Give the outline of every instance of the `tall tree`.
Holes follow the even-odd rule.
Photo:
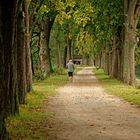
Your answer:
[[[16,1],[18,0],[12,0],[8,1],[2,0],[0,2],[0,82],[1,80],[0,89],[0,139],[3,140],[9,140],[7,132],[6,134],[5,121],[4,123],[5,118],[11,114],[12,113],[13,114],[16,112],[18,112],[18,108],[17,83],[17,38],[16,34],[17,30],[17,19],[16,15],[18,12],[18,7],[20,7],[22,0]]]
[[[25,47],[26,53],[25,51],[26,59],[26,88],[27,92],[31,92],[32,90],[32,70],[31,55],[30,44],[30,40],[31,36],[30,38],[29,25],[29,0],[24,0],[24,6],[25,20],[24,19],[25,23]]]
[[[39,36],[40,35],[38,40],[39,40],[38,46],[39,50],[39,56],[41,72],[43,77],[42,78],[48,75],[52,72],[52,68],[50,52],[51,50],[49,45],[50,37],[51,30],[55,19],[55,17],[57,13],[56,5],[57,1],[50,1],[50,2],[43,0],[45,1],[41,1],[41,3],[39,3],[40,6],[38,10],[38,13],[35,18],[35,24],[36,22],[34,29],[35,32],[39,32]],[[34,35],[34,32],[33,33]]]
[[[125,33],[124,42],[124,59],[123,64],[124,62],[123,69],[123,80],[128,83],[134,86],[135,86],[135,55],[134,57],[135,52],[135,48],[137,43],[136,32],[138,22],[140,15],[140,0],[134,0],[128,1],[130,0],[124,0],[124,14],[125,26],[125,30],[124,35]]]
[[[56,41],[56,62],[57,68],[61,68],[62,67],[62,63],[61,50],[61,39],[59,35],[60,34],[60,30],[58,29],[56,33],[56,39],[55,37]]]
[[[26,87],[26,62],[25,64],[26,60],[25,62],[26,58],[25,55],[25,45],[24,40],[25,42],[25,37],[24,26],[25,28],[24,19],[23,4],[23,2],[20,8],[20,10],[17,17],[17,69],[18,77],[17,75],[18,81],[18,95],[19,103],[21,104],[25,103]]]
[[[41,21],[40,36],[39,51],[40,62],[42,74],[43,76],[44,77],[50,74],[52,71],[51,59],[50,52],[49,42],[50,38],[50,33],[54,20],[55,19],[51,20],[52,19],[48,17],[44,17],[46,18]]]

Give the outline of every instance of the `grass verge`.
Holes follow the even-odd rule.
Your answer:
[[[115,79],[111,79],[108,75],[104,74],[103,70],[101,69],[97,70],[94,70],[96,76],[99,80],[107,92],[111,94],[114,94],[124,99],[132,104],[135,104],[139,106],[140,108],[140,89],[138,89],[128,85],[129,84],[124,83],[121,81]]]
[[[9,131],[10,138],[13,140],[46,140],[47,138],[47,128],[51,126],[50,121],[54,116],[54,114],[50,112],[47,112],[46,106],[47,108],[47,102],[48,96],[52,96],[55,95],[56,92],[55,91],[58,87],[64,85],[68,80],[67,76],[65,75],[53,75],[51,76],[45,80],[37,82],[36,81],[33,85],[34,92],[27,95],[27,102],[25,105],[21,105],[20,108],[20,115],[17,114],[17,115],[9,117],[6,121],[8,131]]]

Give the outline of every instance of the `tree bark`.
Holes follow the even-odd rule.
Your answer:
[[[16,15],[18,11],[17,4],[19,2],[18,6],[19,5],[20,5],[22,1],[12,0],[8,1],[2,0],[0,2],[0,83],[1,81],[0,86],[0,139],[3,140],[9,140],[8,135],[6,131],[4,119],[11,114],[13,114],[16,112],[18,112],[18,103],[17,76],[17,34],[16,36],[17,30],[17,22]]]
[[[72,39],[70,31],[71,31],[71,25],[67,24],[65,27],[65,31],[66,31],[65,37],[67,48],[67,56],[66,61],[68,61],[73,58],[72,53]]]
[[[68,47],[67,52],[68,50],[67,55],[68,53],[67,57],[67,61],[71,59],[72,59],[72,40],[67,34],[67,49]]]
[[[108,61],[109,65],[108,63],[109,71],[109,75],[113,74],[112,73],[112,51],[110,51],[109,54],[109,63]]]
[[[29,2],[28,0],[24,0],[24,6],[25,20],[25,47],[26,53],[25,51],[26,57],[26,88],[27,92],[32,92],[32,70],[31,55],[30,44],[30,40],[29,25],[29,10],[28,12],[29,6]]]
[[[102,50],[101,52],[101,67],[103,70],[104,66],[104,54]]]
[[[102,68],[105,69],[105,52],[102,52]]]
[[[63,67],[65,68],[68,61],[67,60],[67,46],[65,46],[64,53],[64,58],[63,62],[64,60]]]
[[[124,0],[124,6],[125,22],[125,31],[124,46],[124,50],[123,71],[123,78],[124,82],[126,82],[131,85],[135,86],[136,82],[135,81],[135,55],[134,57],[135,51],[135,47],[137,43],[136,38],[136,29],[138,21],[140,14],[140,9],[139,0],[134,0],[130,1],[128,0]]]
[[[117,53],[116,51],[117,55],[118,68],[117,72],[118,70],[117,77],[119,80],[123,80],[123,50],[121,49],[117,49]]]
[[[58,37],[57,35],[56,42],[57,40],[56,49],[56,60],[57,68],[61,68],[62,67],[61,56],[60,42]],[[59,32],[58,31],[58,33],[59,33]]]
[[[113,78],[117,78],[118,76],[118,63],[117,50],[116,41],[116,37],[114,37],[112,44],[113,48],[112,46],[112,59],[111,57],[112,61],[112,66],[111,77]]]
[[[24,36],[24,19],[23,15],[22,6],[21,9],[18,15],[17,28],[17,66],[18,78],[17,76],[18,80],[18,96],[19,102],[20,104],[24,104],[25,103],[26,87],[26,70],[25,55],[25,51]]]
[[[50,37],[50,33],[54,22],[55,18],[52,19],[48,17],[46,17],[44,24],[45,39],[46,41],[46,51],[47,65],[47,74],[49,74],[53,71],[52,68],[51,59],[50,52],[51,50],[49,46]]]
[[[51,59],[50,52],[51,50],[49,46],[50,36],[50,34],[54,21],[55,18],[51,19],[50,17],[45,17],[45,19],[42,19],[40,35],[39,51],[39,55],[41,70],[43,78],[47,77],[46,76],[46,75],[50,75],[50,74],[53,70],[52,71]]]
[[[109,53],[107,51],[105,54],[105,73],[109,75]]]
[[[47,58],[48,60],[47,55],[46,45],[47,47],[46,40],[44,29],[45,30],[43,27],[45,26],[42,26],[41,29],[39,39],[39,46],[38,44],[39,52],[39,58],[40,62],[41,74],[43,79],[48,75],[50,70],[48,70],[48,65]]]

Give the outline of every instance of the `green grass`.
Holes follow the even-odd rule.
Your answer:
[[[136,88],[133,87],[125,83],[124,83],[121,81],[115,79],[111,79],[108,75],[105,75],[102,69],[98,69],[100,70],[94,70],[95,74],[99,80],[102,84],[106,91],[111,94],[114,94],[124,99],[132,104],[136,104],[136,105],[140,106],[140,89]],[[138,84],[140,83],[138,80]]]
[[[47,127],[48,129],[51,125],[54,115],[53,113],[49,112],[47,112],[47,100],[49,96],[52,96],[56,94],[55,90],[60,86],[64,85],[68,81],[68,77],[65,75],[53,75],[51,76],[45,80],[37,82],[34,82],[33,87],[34,90],[33,93],[29,93],[27,96],[27,101],[25,105],[21,105],[20,108],[20,115],[17,114],[17,115],[9,117],[6,121],[7,128],[9,132],[9,134],[12,140],[46,140],[47,138]]]

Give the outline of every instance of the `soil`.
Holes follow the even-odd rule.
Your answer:
[[[55,115],[52,125],[48,128],[48,140],[140,140],[140,108],[137,107],[113,95],[111,95],[105,92],[101,85],[92,72],[92,67],[85,67],[77,73],[74,77],[73,82],[70,82],[66,85],[62,87],[57,90],[57,95],[53,97],[50,97],[47,110],[56,114]]]

